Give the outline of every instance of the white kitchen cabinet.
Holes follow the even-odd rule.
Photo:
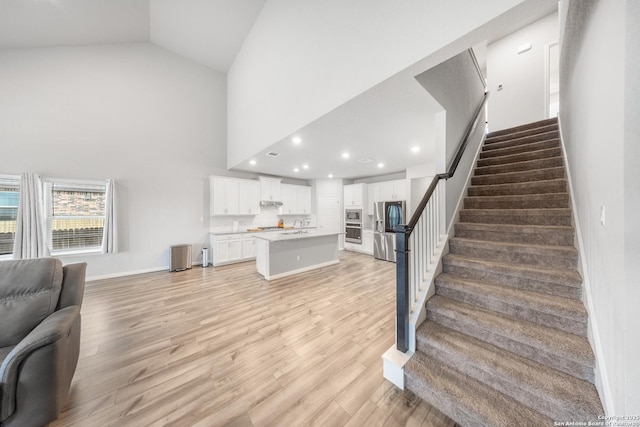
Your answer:
[[[402,180],[386,181],[380,183],[380,201],[406,200],[406,180]]]
[[[277,201],[281,202],[282,197],[281,192],[281,179],[277,178],[263,177],[259,177],[260,183],[260,199],[264,201]]]
[[[297,202],[297,192],[296,187],[298,186],[287,184],[281,184],[280,188],[281,190],[281,200],[283,204],[279,211],[281,215],[296,214],[298,209]]]
[[[211,190],[210,199],[210,210],[212,215],[238,215],[239,192],[239,185],[237,180],[232,178],[216,177],[210,177],[210,186]]]
[[[343,188],[343,201],[345,207],[362,207],[366,198],[366,185],[362,183],[358,184],[345,185]]]
[[[366,207],[364,214],[367,215],[374,215],[375,209],[375,202],[380,201],[380,183],[367,184],[367,202]]]
[[[236,233],[230,234],[211,235],[211,246],[213,251],[212,256],[212,264],[215,266],[240,262],[248,260],[255,259],[256,255],[256,238],[251,234]]]
[[[238,262],[242,260],[242,234],[228,234],[226,235],[212,235],[212,242],[213,254],[212,261],[213,265],[216,266],[229,263]]]
[[[311,212],[311,187],[305,186],[286,184],[281,184],[282,206],[280,209],[280,215],[309,215]]]
[[[373,230],[362,230],[362,248],[363,252],[368,254],[373,255],[374,234]]]
[[[260,190],[260,183],[256,180],[240,179],[238,189],[239,187],[238,196],[239,200],[238,205],[238,215],[257,215],[259,212]]]
[[[210,176],[210,211],[212,216],[233,215],[257,215],[259,207],[259,182],[255,180],[241,179],[229,177]]]
[[[242,259],[245,260],[256,259],[256,237],[250,236],[242,236]]]
[[[300,214],[308,215],[311,214],[311,187],[307,186],[297,186],[297,191],[298,209]]]

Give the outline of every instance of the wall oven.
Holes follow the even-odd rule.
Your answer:
[[[360,244],[362,243],[362,234],[361,223],[349,222],[345,222],[345,241],[348,242]]]
[[[362,209],[345,209],[345,241],[347,242],[361,244],[362,242],[362,236],[361,232],[362,226]]]

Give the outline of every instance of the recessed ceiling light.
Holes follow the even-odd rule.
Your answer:
[[[384,163],[378,163],[377,166],[378,168],[382,168],[384,167]]]
[[[328,177],[329,178],[333,178],[333,174],[329,174]]]
[[[303,169],[309,169],[309,165],[307,164],[303,164]]]
[[[292,170],[295,172],[299,172],[299,167],[298,169],[297,167]]]
[[[302,140],[301,138],[296,136],[292,138],[292,142],[295,144],[299,144],[303,141]]]
[[[346,159],[350,157],[348,156],[350,156],[348,152],[343,152],[342,154],[342,158]]]
[[[414,153],[418,153],[420,151],[420,147],[418,146],[414,146],[411,148],[411,152]]]
[[[250,165],[256,165],[256,160],[252,159],[249,161]]]

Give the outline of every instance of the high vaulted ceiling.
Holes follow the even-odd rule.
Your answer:
[[[19,0],[0,0],[0,49],[83,45],[117,43],[152,42],[223,73],[227,72],[266,0]]]
[[[220,72],[227,74],[267,0],[0,0],[0,49],[28,48],[118,43],[153,43]],[[316,120],[237,165],[233,169],[302,179],[325,178],[330,173],[337,178],[359,178],[398,172],[414,165],[433,163],[434,142],[433,114],[441,108],[414,79],[409,69],[393,78],[379,84]],[[544,0],[545,6],[534,16],[519,17],[511,30],[543,16],[557,6],[554,0]],[[505,35],[509,28],[497,28],[485,32],[490,38]],[[299,146],[291,146],[294,135],[303,138]],[[268,151],[282,154],[277,159],[266,155]],[[351,156],[348,161],[340,157],[346,150]],[[418,152],[412,152],[411,147],[420,147]]]

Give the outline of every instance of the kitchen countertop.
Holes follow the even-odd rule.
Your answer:
[[[254,236],[257,238],[273,242],[287,241],[290,240],[305,239],[324,236],[337,235],[344,234],[344,232],[328,231],[322,231],[314,229],[292,229],[286,230],[287,229],[272,233],[265,233]]]
[[[262,229],[253,228],[235,231],[218,231],[210,232],[210,234],[215,235],[243,234],[271,233],[278,232],[293,231],[294,227],[289,226],[282,228],[266,229],[262,230]],[[302,230],[315,230],[317,227],[303,227]],[[294,230],[298,230],[301,228],[297,228]]]

